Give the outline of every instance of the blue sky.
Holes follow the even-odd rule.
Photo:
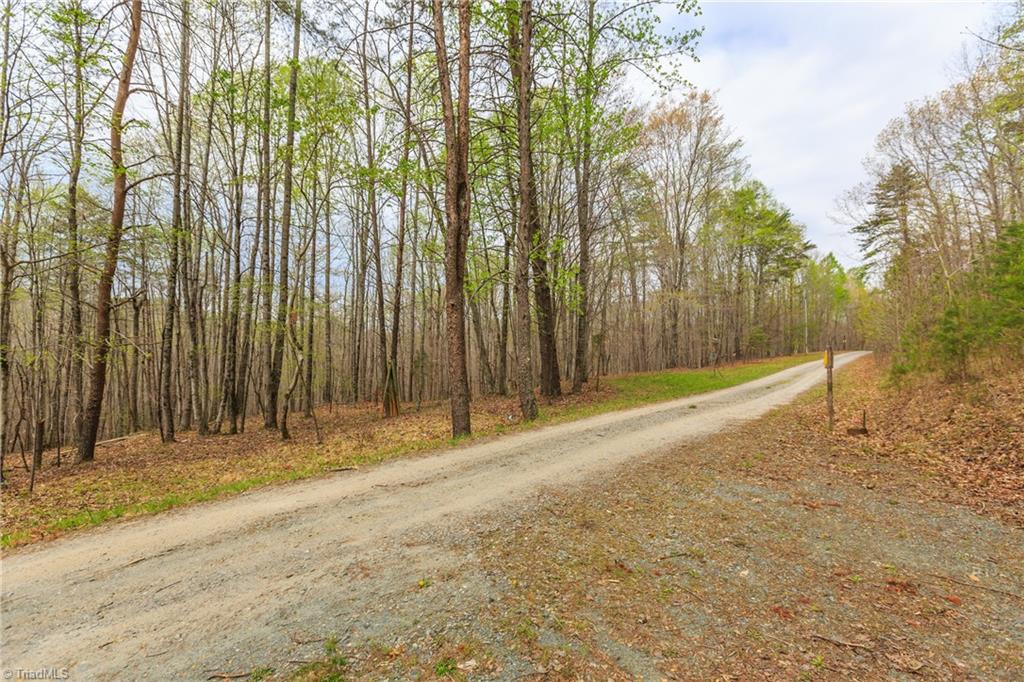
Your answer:
[[[970,32],[982,33],[1001,9],[999,2],[705,2],[701,18],[666,16],[669,24],[706,27],[698,49],[699,63],[685,65],[685,77],[697,87],[716,90],[728,123],[742,140],[755,177],[766,183],[808,228],[810,238],[824,251],[833,251],[846,265],[860,262],[855,240],[834,219],[836,198],[865,178],[862,161],[871,152],[876,134],[911,101],[933,94],[954,80],[966,47],[977,42]]]

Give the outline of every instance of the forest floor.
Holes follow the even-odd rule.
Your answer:
[[[5,666],[69,666],[73,679],[494,679],[1016,679],[1024,659],[1024,369],[1006,370],[964,387],[924,381],[900,388],[886,387],[884,365],[866,357],[837,372],[838,429],[830,435],[825,428],[820,367],[805,365],[725,391],[564,424],[298,485],[275,488],[25,548],[5,559],[4,626]],[[867,408],[869,437],[846,435]]]
[[[313,421],[295,410],[290,417],[293,439],[283,443],[276,432],[264,430],[259,415],[249,417],[245,433],[199,437],[193,432],[180,432],[176,443],[162,444],[156,432],[139,433],[99,447],[96,462],[82,467],[68,464],[73,452],[63,452],[64,466],[54,466],[59,454],[53,450],[44,453],[45,466],[37,473],[33,491],[29,492],[30,476],[23,453],[8,456],[2,508],[2,548],[23,545],[120,518],[131,517],[224,497],[267,485],[324,475],[347,467],[359,467],[452,445],[447,402],[421,405],[404,404],[400,417],[384,420],[378,404],[340,405],[316,410],[324,442],[317,444]],[[725,366],[717,370],[679,370],[603,377],[580,395],[569,395],[541,403],[541,418],[530,424],[519,424],[517,399],[491,396],[475,399],[472,406],[473,436],[458,443],[477,441],[500,434],[733,386],[807,361],[813,356],[801,355]]]

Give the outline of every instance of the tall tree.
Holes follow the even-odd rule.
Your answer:
[[[271,103],[272,89],[271,54],[272,0],[265,0],[263,16],[263,64],[260,133],[260,190],[263,208],[261,219],[262,239],[261,262],[262,266],[261,287],[264,373],[266,378],[265,393],[267,397],[264,412],[264,423],[266,428],[276,428],[277,423],[276,404],[277,383],[271,382],[274,375],[273,323],[272,319],[273,279],[271,247],[271,225],[274,212],[271,203]]]
[[[63,72],[50,85],[55,91],[57,87],[69,88],[71,101],[65,103],[68,141],[67,216],[68,284],[67,294],[70,306],[70,352],[71,403],[77,428],[73,429],[76,439],[80,430],[84,401],[83,365],[85,350],[81,287],[81,271],[80,210],[79,205],[80,185],[89,121],[102,101],[104,92],[95,82],[105,42],[102,32],[102,23],[81,0],[69,0],[55,5],[49,15],[51,22],[45,33],[59,48],[58,54],[51,57]]]
[[[142,27],[142,0],[131,0],[128,37],[118,81],[118,87],[112,110],[110,134],[110,156],[114,181],[111,219],[103,265],[97,289],[95,340],[96,345],[77,457],[78,462],[93,461],[107,375],[107,364],[111,348],[111,292],[123,234],[125,210],[128,190],[127,169],[124,163],[122,137],[124,126],[124,111],[131,92],[131,81]]]
[[[539,230],[539,218],[535,199],[531,140],[532,64],[531,54],[532,40],[532,0],[520,0],[517,17],[514,6],[509,10],[510,63],[517,102],[516,113],[519,165],[519,201],[518,224],[516,228],[516,252],[514,286],[515,304],[516,381],[522,418],[527,421],[535,419],[538,414],[537,402],[533,392],[533,375],[530,330],[529,276],[533,237]]]
[[[400,181],[400,189],[398,199],[398,223],[391,333],[391,343],[384,389],[385,409],[397,414],[399,407],[400,393],[398,363],[401,305],[404,282],[402,277],[408,212],[409,169],[413,127],[412,114],[414,51],[416,16],[416,3],[409,3],[407,46],[405,57],[405,69],[404,98],[402,104],[403,132],[401,154],[399,165]]]
[[[465,302],[466,248],[469,235],[470,193],[468,172],[469,150],[470,37],[470,0],[458,0],[459,45],[458,50],[458,102],[453,101],[449,71],[443,0],[433,0],[433,18],[435,46],[443,116],[446,155],[445,160],[445,202],[446,220],[445,243],[445,302],[451,420],[453,437],[470,434],[470,401],[465,328]]]
[[[179,65],[178,96],[171,153],[173,170],[172,207],[171,228],[169,238],[170,243],[166,298],[167,303],[161,340],[161,381],[160,392],[161,438],[163,442],[173,442],[175,438],[175,424],[172,400],[172,357],[175,322],[178,315],[177,300],[180,243],[182,235],[183,169],[182,155],[186,121],[186,104],[188,100],[190,27],[189,22],[189,0],[183,0],[181,10],[182,23],[181,27]]]
[[[266,428],[276,428],[277,405],[283,362],[286,326],[295,322],[290,318],[289,289],[289,263],[290,233],[292,214],[293,175],[296,123],[296,105],[299,67],[299,55],[302,17],[301,0],[296,0],[293,10],[293,35],[287,99],[286,140],[283,152],[284,157],[279,260],[278,304],[274,330],[273,358],[267,382],[267,393]]]

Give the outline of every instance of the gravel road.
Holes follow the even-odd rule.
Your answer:
[[[454,535],[471,533],[479,513],[527,508],[546,488],[563,486],[764,414],[825,379],[822,364],[816,360],[737,387],[665,403],[602,415],[369,468],[256,491],[225,500],[117,524],[10,553],[2,562],[2,670],[68,669],[71,679],[207,679],[214,673],[250,670],[263,664],[285,669],[306,643],[299,634],[336,631],[338,622],[367,620],[365,606],[380,600],[396,585],[412,585],[426,571],[457,567],[466,559],[443,551],[430,539],[442,534],[447,547]],[[369,632],[405,626],[397,622],[362,623]],[[835,358],[839,367],[865,354],[851,351]],[[373,580],[353,580],[356,572]]]

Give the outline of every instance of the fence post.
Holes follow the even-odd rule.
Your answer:
[[[833,346],[829,344],[826,351],[825,364],[827,372],[827,397],[828,427],[830,432],[834,429],[834,424],[833,380],[834,355]]]

